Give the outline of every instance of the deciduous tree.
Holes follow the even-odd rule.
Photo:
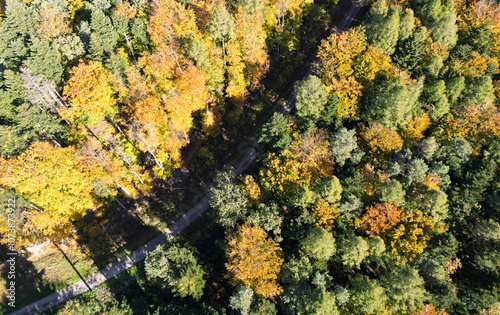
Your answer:
[[[231,277],[236,283],[240,283],[251,287],[257,295],[267,298],[272,298],[283,291],[276,281],[284,259],[280,258],[281,249],[277,243],[268,238],[263,229],[259,227],[246,224],[239,227],[236,235],[229,240],[228,247],[228,262],[226,266]]]

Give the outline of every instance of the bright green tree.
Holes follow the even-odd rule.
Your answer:
[[[309,76],[308,78],[296,83],[294,87],[296,94],[296,106],[298,118],[308,122],[315,123],[319,120],[327,102],[327,92],[324,85],[318,77],[314,76]]]

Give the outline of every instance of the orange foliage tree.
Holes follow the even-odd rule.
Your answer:
[[[239,227],[236,235],[229,241],[227,269],[233,281],[252,287],[256,294],[266,298],[272,298],[282,292],[282,289],[276,281],[284,259],[280,258],[281,249],[277,243],[268,238],[264,230],[257,226],[246,224]]]
[[[381,237],[389,248],[389,252],[400,262],[412,261],[423,252],[426,246],[434,227],[434,223],[431,217],[424,215],[420,210],[410,211],[406,211],[390,203],[378,203],[367,208],[367,212],[357,223],[366,233],[371,238],[377,236]]]

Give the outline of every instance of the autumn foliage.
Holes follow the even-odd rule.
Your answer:
[[[239,227],[236,235],[228,242],[228,262],[226,266],[232,280],[249,286],[255,291],[255,293],[266,298],[271,298],[283,291],[276,281],[284,259],[280,257],[281,250],[278,244],[272,240],[268,238],[263,229],[257,226],[246,224]]]

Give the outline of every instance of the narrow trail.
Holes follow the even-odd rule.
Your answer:
[[[11,313],[13,315],[36,314],[42,312],[71,299],[87,291],[91,288],[96,287],[135,265],[139,262],[146,258],[147,254],[165,241],[167,235],[176,236],[197,219],[209,208],[209,204],[210,194],[206,194],[198,203],[174,223],[148,242],[140,247],[136,250],[112,263],[103,269],[65,288],[55,292],[41,299],[23,307]],[[235,175],[239,176],[253,163],[257,156],[257,142],[254,142],[237,164],[233,166]],[[341,32],[347,29],[359,11],[362,5],[358,2],[354,1],[347,13],[339,23],[335,31]],[[288,98],[286,104],[277,111],[287,116],[295,106],[296,100],[295,95],[293,92]],[[314,74],[316,68],[317,60],[305,75],[304,78]]]

